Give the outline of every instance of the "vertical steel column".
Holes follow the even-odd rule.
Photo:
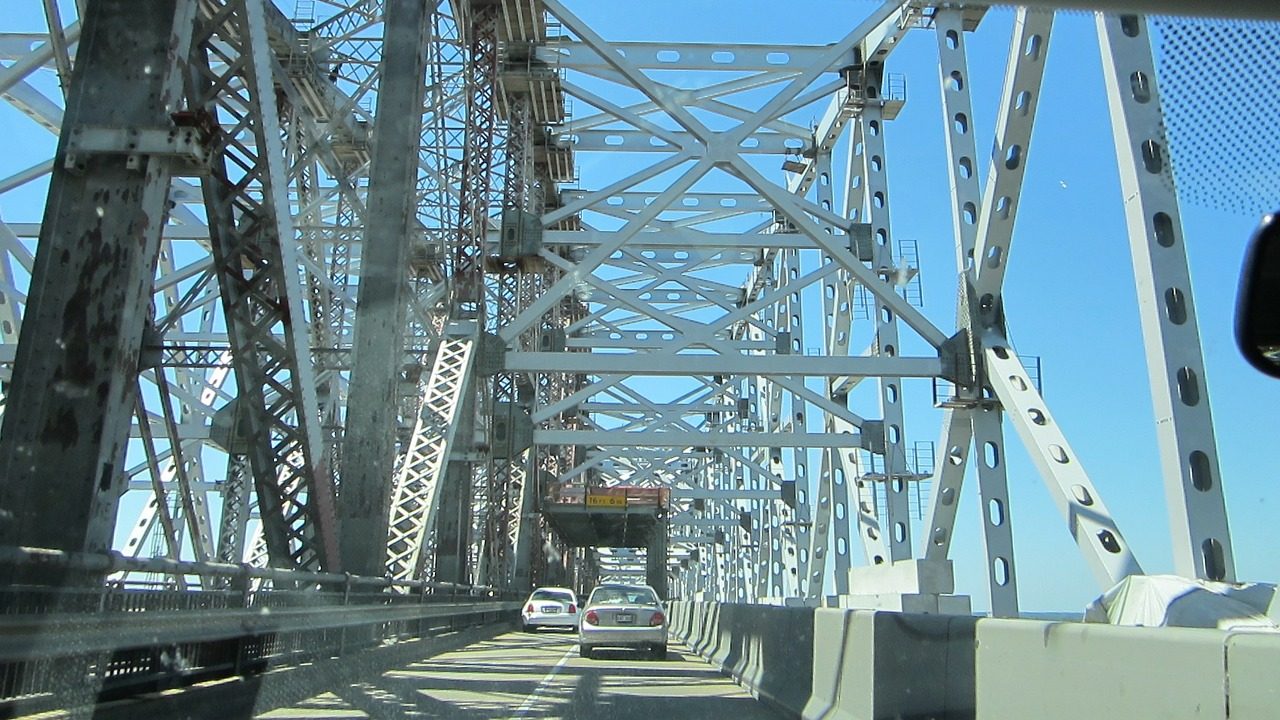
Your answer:
[[[508,528],[508,541],[511,555],[508,564],[508,576],[511,587],[520,593],[531,589],[532,560],[543,540],[538,531],[539,526],[536,513],[539,466],[539,449],[533,445],[512,459],[507,490],[510,524]],[[523,267],[523,279],[518,308],[526,307],[543,288],[542,281],[544,274],[535,267]],[[517,392],[518,413],[530,415],[537,402],[540,377],[534,373],[523,393]],[[534,350],[538,348],[540,333],[531,330],[525,337],[527,349]]]
[[[805,594],[808,598],[822,598],[829,555],[831,519],[837,501],[835,497],[835,478],[844,475],[838,464],[839,449],[833,448],[820,451],[820,469],[815,486],[807,572]],[[847,355],[848,329],[841,335],[836,326],[843,318],[836,303],[838,295],[837,285],[843,284],[846,273],[837,273],[835,277],[829,277],[823,282],[822,302],[826,323],[823,329],[824,352],[829,356]],[[817,191],[819,205],[827,209],[834,209],[834,189],[830,149],[821,149],[815,159],[815,173],[818,178]],[[829,433],[834,431],[832,415],[824,412],[823,431]],[[829,396],[835,382],[834,378],[824,379],[825,390]],[[847,521],[847,503],[840,503],[841,522]],[[841,338],[845,341],[842,349]]]
[[[792,456],[793,479],[795,483],[796,503],[790,527],[793,544],[788,551],[793,565],[790,569],[795,595],[805,597],[809,578],[810,551],[812,542],[810,502],[812,482],[809,471],[809,447],[790,448]],[[781,318],[778,327],[787,327],[790,338],[790,353],[803,355],[806,349],[804,338],[803,304],[799,289],[785,295],[779,304]],[[787,407],[791,417],[780,420],[779,431],[806,432],[808,402],[798,393],[786,392]],[[802,275],[801,256],[799,250],[789,249],[781,252],[782,262],[782,283],[788,284]],[[805,379],[797,376],[796,381],[803,384]]]
[[[538,552],[543,538],[539,532],[538,517],[535,512],[537,504],[537,453],[533,448],[524,453],[519,483],[513,483],[508,492],[511,509],[511,526],[509,530],[509,539],[511,550],[508,575],[510,579],[509,586],[518,593],[530,590],[534,555]]]
[[[948,172],[951,188],[953,229],[956,238],[957,266],[961,272],[972,266],[981,194],[977,170],[978,165],[963,22],[963,9],[942,6],[933,15],[939,58],[940,83],[944,116],[946,145],[949,157]]]
[[[909,497],[907,492],[904,420],[901,377],[883,377],[879,379],[880,401],[883,419],[883,450],[885,479],[886,513],[882,526],[886,534],[889,562],[912,558],[909,515]],[[886,158],[882,112],[878,102],[868,102],[860,120],[865,148],[863,158],[869,204],[867,220],[871,225],[874,251],[873,269],[883,276],[889,276],[895,271],[891,241]],[[885,357],[896,357],[899,347],[897,315],[877,293],[875,301],[876,354]],[[865,91],[871,100],[881,96],[881,72],[868,72]]]
[[[929,560],[944,560],[948,558],[951,545],[960,496],[971,450],[973,435],[972,409],[966,408],[949,408],[944,412],[939,446],[943,452],[942,461],[936,465],[932,480],[932,487],[921,556]]]
[[[959,412],[949,411],[942,441],[948,459],[935,474],[940,484],[935,488],[933,509],[939,515],[930,514],[930,540],[948,547],[950,527],[944,522],[953,519],[971,441],[975,447],[983,532],[991,610],[996,617],[1017,616],[1017,597],[1013,571],[1013,547],[1009,511],[1002,410],[982,401],[985,374],[978,368],[978,381],[970,387],[957,386],[957,395],[973,407]],[[941,8],[934,14],[945,130],[949,159],[948,172],[951,183],[952,213],[957,265],[966,288],[973,280],[981,199],[963,14],[959,8]],[[971,303],[963,302],[960,309],[969,311],[957,321],[973,333],[975,324]],[[1006,79],[1013,71],[1015,61],[1010,63]],[[956,448],[963,436],[965,448]],[[957,420],[968,423],[962,428]]]
[[[659,521],[654,524],[653,530],[646,549],[646,583],[655,589],[659,597],[664,599],[668,597],[667,567],[668,547],[668,526],[664,521]],[[737,600],[736,596],[728,598],[731,602]]]
[[[1005,447],[1002,428],[1003,412],[999,407],[983,406],[971,411],[974,449],[978,479],[985,553],[987,557],[987,570],[991,612],[994,617],[1017,617],[1019,613],[1010,506],[1008,492]]]
[[[238,564],[245,560],[245,549],[250,511],[250,500],[251,472],[246,455],[231,453],[228,458],[226,479],[223,489],[223,502],[216,556],[219,562]]]
[[[497,576],[502,578],[502,583],[522,592],[528,589],[534,524],[530,518],[536,474],[537,454],[535,450],[521,450],[511,446],[509,453],[490,459],[491,496],[498,512],[498,532],[494,537],[503,543],[502,554],[494,557],[503,560]],[[532,113],[530,96],[521,94],[507,94],[506,171],[501,205],[504,215],[522,213],[529,209],[529,189],[533,183],[530,152]],[[496,303],[492,316],[497,331],[513,320],[537,292],[540,273],[536,272],[540,258],[497,258]],[[535,376],[527,390],[534,392],[534,397],[521,397],[520,377],[510,372],[499,372],[494,377],[491,390],[496,413],[500,407],[509,409],[511,420],[523,414],[525,406],[536,402],[538,380]],[[519,350],[537,351],[538,329],[535,325],[516,339]]]
[[[459,26],[467,40],[465,104],[465,144],[461,166],[458,233],[451,251],[451,312],[455,318],[484,320],[480,316],[484,309],[484,245],[488,233],[497,125],[496,105],[498,49],[497,31],[502,9],[496,0],[471,0],[466,4],[465,25]],[[494,576],[494,553],[502,554],[505,543],[496,541],[506,534],[498,528],[498,518],[492,515],[502,504],[493,476],[487,465],[474,467],[473,507],[479,527],[479,554],[475,562],[477,582],[488,583]],[[475,413],[491,413],[493,408],[491,389],[486,383],[478,383],[475,390],[482,395],[476,399]]]
[[[351,233],[354,217],[350,200],[346,195],[355,183],[348,177],[337,177],[338,188],[323,188],[319,154],[332,149],[325,143],[313,143],[311,134],[312,116],[292,102],[288,113],[289,145],[287,161],[293,172],[296,226],[299,230],[301,251],[306,254],[307,295],[312,346],[312,360],[316,368],[316,391],[322,444],[318,447],[317,470],[328,475],[335,486],[340,475],[343,437],[342,413],[346,405],[347,384],[342,381],[336,351],[350,340],[347,331],[348,249],[346,236]],[[326,216],[322,207],[332,191],[336,207],[331,214],[331,225],[325,226]]]
[[[1098,15],[1097,24],[1131,249],[1168,506],[1176,572],[1188,577],[1234,582],[1235,569],[1215,441],[1205,371],[1180,218],[1147,23],[1138,15]]]
[[[441,582],[467,583],[471,578],[472,504],[472,463],[465,461],[446,462],[439,492],[439,514],[435,525],[434,570],[434,580]],[[459,416],[460,426],[456,432],[470,444],[474,429],[475,392],[468,392],[463,396]]]
[[[1009,49],[990,171],[984,190],[968,274],[974,289],[971,298],[977,298],[976,307],[969,306],[970,329],[1004,328],[1002,286],[1035,119],[1054,13],[1021,8],[1018,12]],[[1007,485],[1001,408],[985,407],[972,413],[980,496],[984,505],[983,522],[992,610],[993,615],[1013,617],[1018,615],[1017,564],[1014,555],[1011,512]],[[989,368],[977,361],[981,379],[976,390],[989,386]]]
[[[139,351],[150,303],[173,162],[160,148],[140,152],[135,145],[140,133],[173,131],[172,113],[181,109],[185,62],[190,52],[195,3],[190,0],[138,3],[123,0],[96,0],[87,6],[80,44],[42,226],[0,438],[0,504],[7,518],[0,525],[0,543],[103,553],[111,547],[124,474],[123,463],[135,401]]]
[[[788,545],[794,537],[793,528],[786,524],[795,519],[795,511],[775,505],[768,514],[769,540],[768,549],[769,589],[768,595],[775,598],[784,597],[788,591]],[[759,410],[758,421],[761,431],[780,434],[784,428],[783,410],[784,394],[783,387],[765,376],[755,378],[758,395]],[[763,280],[763,287],[770,288],[788,283],[787,254],[772,250],[766,252],[766,263],[762,270],[769,273]],[[783,447],[763,448],[768,475],[761,478],[761,487],[771,487],[777,482],[785,479],[785,467],[783,463]],[[787,295],[782,295],[782,300],[770,308],[763,309],[761,314],[772,312],[772,317],[766,316],[766,326],[777,334],[790,325],[790,318],[786,311]],[[775,353],[779,339],[776,334],[771,337],[775,343]],[[792,542],[790,549],[793,554],[796,548]],[[716,554],[717,572],[720,555]],[[789,351],[791,341],[787,341]]]
[[[881,527],[874,484],[864,479],[859,450],[849,450],[837,453],[836,466],[843,471],[846,496],[852,500],[851,512],[855,514],[859,544],[868,563],[883,562]],[[850,124],[850,136],[846,157],[846,187],[842,205],[843,215],[851,221],[866,222],[865,209],[869,170],[865,157],[866,153],[864,124],[860,120]],[[844,354],[848,354],[853,318],[852,306],[855,295],[856,281],[849,276],[842,289],[837,287],[837,297],[841,299],[837,306],[836,325],[832,330],[838,343],[843,340]],[[837,568],[835,579],[838,594],[849,592],[849,572],[853,566],[847,556],[840,563],[844,569]],[[852,432],[852,427],[842,427],[842,421],[836,418],[834,431],[848,430]],[[847,522],[837,524],[837,531],[848,537]]]
[[[752,555],[753,575],[750,590],[751,597],[757,600],[768,595],[770,540],[770,504],[760,502],[757,507],[759,512],[758,521],[753,528],[753,540],[756,546]],[[758,405],[758,393],[754,379],[749,377],[737,377],[733,379],[738,404],[735,419],[740,433],[754,430],[754,420]],[[733,485],[753,490],[758,490],[769,485],[750,463],[743,461],[751,458],[751,448],[742,448],[733,475]],[[742,333],[743,339],[758,340],[764,335],[754,323],[748,323]]]
[[[384,569],[384,550],[387,539],[399,417],[397,398],[405,357],[405,328],[409,289],[407,272],[409,248],[418,231],[415,194],[406,191],[416,183],[424,95],[426,7],[422,0],[389,0],[385,6],[383,54],[367,208],[353,346],[354,362],[351,375],[338,510],[343,568],[358,575],[379,575]]]
[[[466,67],[466,144],[463,157],[459,214],[459,232],[452,250],[452,282],[454,313],[480,313],[483,299],[483,247],[488,230],[497,124],[495,100],[498,54],[497,27],[501,6],[494,0],[470,0],[467,9],[469,16],[466,31],[469,50]]]

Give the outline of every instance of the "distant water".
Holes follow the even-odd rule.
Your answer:
[[[1020,618],[1027,619],[1049,621],[1064,621],[1079,622],[1083,620],[1083,612],[1022,612]],[[979,617],[985,617],[985,614],[980,614]]]

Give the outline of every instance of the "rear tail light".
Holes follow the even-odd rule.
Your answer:
[[[663,613],[659,611],[653,613],[648,624],[652,627],[657,627],[663,625],[665,622],[665,617]]]
[[[531,614],[535,611],[534,607],[532,603],[530,603],[525,607],[525,612]]]
[[[577,611],[576,605],[571,603],[568,608],[568,611],[570,614],[578,612]]]
[[[599,625],[599,617],[596,611],[592,610],[587,612],[585,616],[585,620],[588,624],[595,625]]]

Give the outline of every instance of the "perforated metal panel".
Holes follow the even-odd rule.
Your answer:
[[[1154,21],[1159,86],[1178,190],[1184,201],[1235,213],[1258,215],[1280,208],[1280,23],[1271,23],[1175,18],[1161,18]]]

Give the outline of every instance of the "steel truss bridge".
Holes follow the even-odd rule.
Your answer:
[[[963,482],[977,482],[991,615],[1019,617],[1019,578],[1004,457],[1010,444],[1023,446],[1101,589],[1144,571],[1039,388],[1039,364],[1013,347],[1002,296],[1055,18],[1047,2],[1016,10],[997,108],[974,108],[966,45],[989,12],[984,7],[914,2],[868,3],[828,45],[618,42],[603,37],[561,0],[25,0],[44,32],[0,29],[0,94],[43,141],[0,160],[0,388],[0,585],[5,608],[0,700],[35,709],[245,673],[289,658],[384,652],[391,637],[429,644],[442,632],[504,620],[533,585],[589,587],[599,579],[647,580],[669,597],[968,615],[970,598],[956,593],[950,552]],[[1176,573],[1188,578],[1235,581],[1235,568],[1150,23],[1141,15],[1110,13],[1096,19],[1106,92],[1138,297]],[[926,269],[930,284],[952,284],[955,307],[923,309],[918,246],[894,234],[891,209],[909,192],[888,182],[888,132],[909,98],[893,52],[915,33],[936,44],[937,78],[910,78],[912,92],[941,92],[955,267]],[[942,427],[906,422],[914,395],[903,386],[930,388]],[[974,111],[996,118],[994,137],[976,137]],[[1221,11],[1265,19],[1266,2]],[[16,199],[43,197],[43,212],[16,210]],[[1155,9],[1136,3],[1090,3],[1133,12]]]

